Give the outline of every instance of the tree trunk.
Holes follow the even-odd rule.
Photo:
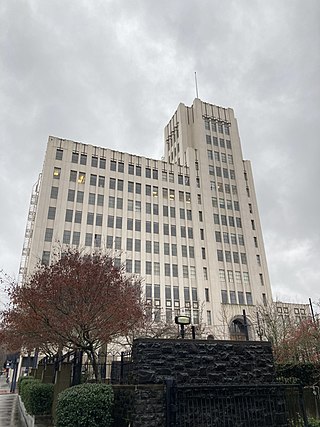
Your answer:
[[[91,348],[89,353],[88,354],[90,361],[91,359],[92,365],[92,366],[95,378],[97,383],[101,383],[101,378],[98,361],[98,358],[93,348]]]

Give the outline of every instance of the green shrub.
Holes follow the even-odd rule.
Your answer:
[[[25,379],[20,381],[20,395],[23,402],[26,407],[26,402],[27,402],[29,398],[29,394],[30,393],[26,392],[27,385],[33,383],[40,383],[40,380],[32,377],[25,377]]]
[[[22,393],[21,397],[27,411],[31,415],[44,415],[51,414],[52,405],[53,401],[53,394],[54,388],[53,384],[42,383],[38,380],[33,380],[35,381],[23,382]]]
[[[308,427],[320,427],[320,420],[312,418],[308,418]]]
[[[20,377],[17,382],[18,392],[21,396],[23,385],[23,384],[29,381],[29,382],[37,380],[33,377],[31,376],[22,376],[24,377]]]
[[[112,425],[113,390],[111,386],[103,384],[94,384],[88,383],[86,384],[82,384],[66,389],[58,395],[58,399],[56,413],[56,427],[108,427]]]
[[[284,378],[290,378],[294,377],[296,382],[304,386],[313,385],[319,383],[320,373],[320,366],[316,364],[306,363],[288,363],[286,364],[277,364],[275,365],[277,377]]]

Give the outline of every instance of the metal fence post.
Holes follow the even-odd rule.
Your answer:
[[[174,389],[174,382],[173,378],[167,378],[165,379],[166,391],[166,427],[173,427],[174,425],[173,420],[173,409],[172,407],[174,403],[173,395]]]
[[[299,385],[299,404],[301,411],[304,424],[304,427],[308,427],[308,422],[307,415],[305,409],[304,401],[303,396],[303,386],[301,385]]]
[[[121,352],[121,356],[120,369],[120,384],[123,384],[124,370],[124,352]]]
[[[73,365],[72,374],[72,386],[77,385],[81,383],[81,379],[82,361],[82,351],[77,351],[79,350],[75,351]]]
[[[10,389],[10,393],[14,393],[15,391],[17,378],[17,374],[18,370],[20,357],[19,353],[17,353],[14,355],[13,364],[13,374]]]

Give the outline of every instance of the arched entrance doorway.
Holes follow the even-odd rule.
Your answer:
[[[249,339],[250,339],[250,334],[251,324],[247,317],[246,320],[246,326],[245,324],[243,316],[238,316],[234,317],[231,321],[230,326],[229,324],[230,339],[233,340],[245,341],[247,338],[247,334]]]

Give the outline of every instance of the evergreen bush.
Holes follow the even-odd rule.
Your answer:
[[[36,379],[32,376],[22,376],[24,377],[20,377],[17,382],[18,393],[21,395],[23,387],[23,384],[27,383],[25,382],[35,381]]]
[[[58,399],[56,413],[56,427],[107,427],[112,426],[113,391],[111,386],[104,384],[89,383],[87,384],[82,384],[66,389],[58,395]]]
[[[46,415],[51,414],[53,399],[54,386],[51,384],[43,383],[38,380],[33,380],[35,381],[23,382],[22,395],[21,397],[27,411],[31,415]]]
[[[320,375],[320,367],[318,364],[304,363],[289,363],[285,364],[275,364],[277,378],[282,382],[289,383],[294,382],[288,378],[294,378],[294,381],[304,386],[310,386],[319,383]],[[288,380],[284,380],[285,377]]]

